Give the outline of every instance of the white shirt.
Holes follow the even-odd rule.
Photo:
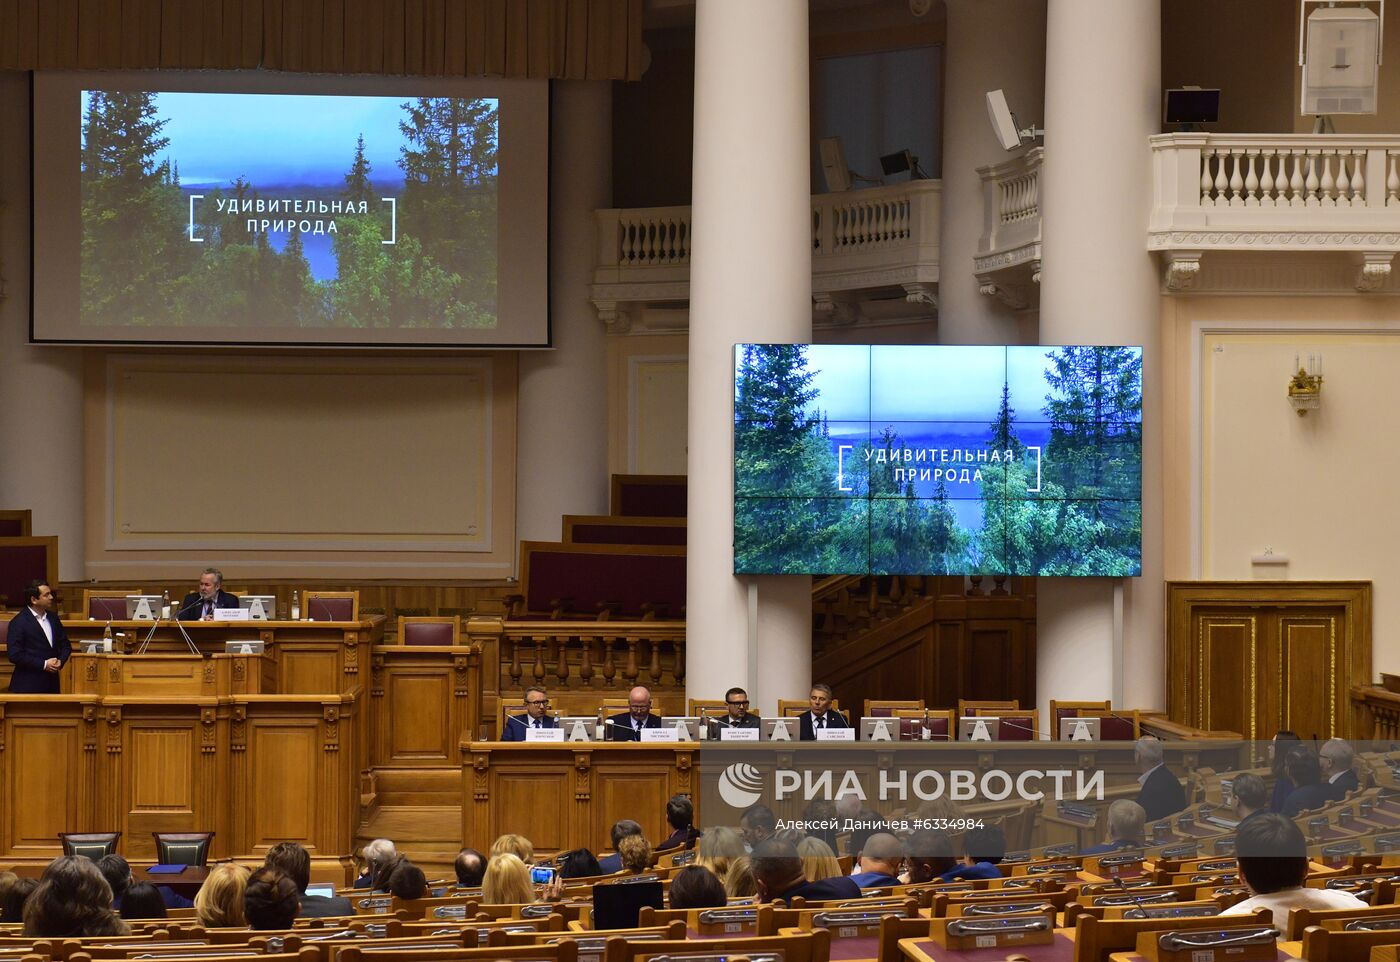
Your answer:
[[[1333,783],[1350,769],[1342,769],[1331,776],[1328,780],[1328,785]]]
[[[35,617],[39,623],[51,648],[53,646],[53,631],[51,622],[48,620],[46,612],[35,609],[31,607],[31,612]]]
[[[1286,927],[1289,912],[1294,909],[1303,908],[1318,910],[1366,908],[1368,904],[1349,892],[1319,888],[1297,887],[1261,895],[1256,895],[1221,912],[1220,916],[1236,916],[1248,914],[1259,908],[1270,909],[1274,927],[1283,932]]]

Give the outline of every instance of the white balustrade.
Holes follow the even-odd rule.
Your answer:
[[[1040,174],[1044,153],[1043,147],[1035,147],[1002,163],[977,169],[983,187],[984,224],[977,255],[977,268],[979,275],[1038,261],[1040,256],[1041,216],[1039,204]]]

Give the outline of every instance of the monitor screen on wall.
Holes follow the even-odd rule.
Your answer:
[[[548,345],[548,208],[549,99],[547,82],[493,79],[296,77],[242,73],[42,73],[35,74],[33,108],[33,341],[59,343],[516,347]]]
[[[1135,346],[897,346],[740,344],[735,349],[735,572],[741,574],[989,574],[1064,576],[1135,576],[1141,573],[1142,350]]]

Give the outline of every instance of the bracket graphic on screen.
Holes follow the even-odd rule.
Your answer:
[[[845,492],[853,491],[853,487],[844,486],[844,453],[848,450],[853,450],[854,445],[838,445],[837,490]]]
[[[396,198],[388,197],[382,197],[381,201],[391,204],[391,239],[381,241],[381,245],[395,245],[397,234],[397,209]]]
[[[189,214],[188,233],[189,241],[193,243],[204,243],[204,238],[195,238],[195,226],[194,217],[195,201],[204,199],[204,195],[200,194],[191,194],[189,200]]]
[[[1026,445],[1027,451],[1034,451],[1036,456],[1036,483],[1035,487],[1026,489],[1028,493],[1033,493],[1040,492],[1042,487],[1041,472],[1041,446]]]

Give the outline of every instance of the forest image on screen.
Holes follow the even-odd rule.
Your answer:
[[[497,322],[497,190],[498,100],[488,99],[86,90],[82,92],[80,323],[86,326],[495,329]]]
[[[1142,352],[1137,346],[902,346],[741,344],[735,348],[735,572],[741,574],[985,574],[1133,577],[1141,573]]]

